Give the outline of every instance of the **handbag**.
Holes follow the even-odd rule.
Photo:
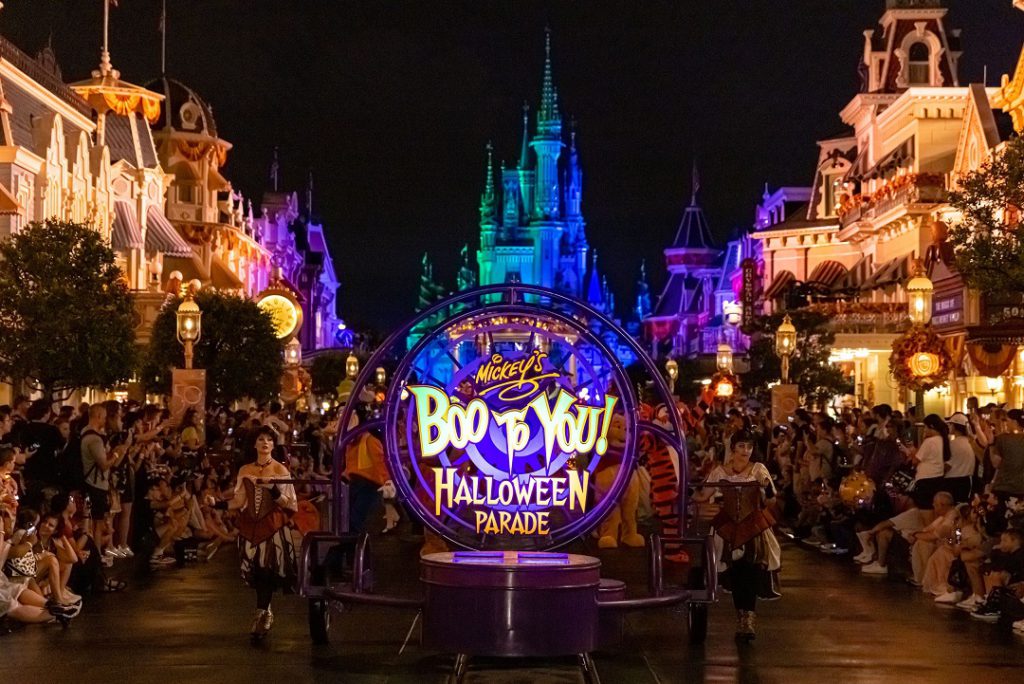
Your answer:
[[[912,465],[905,463],[900,466],[884,484],[885,489],[892,494],[905,494],[910,488],[914,481],[915,471]]]
[[[947,583],[955,590],[965,590],[969,585],[969,580],[965,563],[959,558],[954,558],[947,576]]]

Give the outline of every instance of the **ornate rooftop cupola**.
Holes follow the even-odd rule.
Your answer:
[[[864,80],[863,90],[870,93],[898,93],[910,87],[958,87],[958,61],[961,54],[960,31],[948,29],[946,20],[948,11],[943,0],[887,0],[885,12],[880,21],[882,31],[880,35],[874,29],[864,30],[865,42],[861,68]]]

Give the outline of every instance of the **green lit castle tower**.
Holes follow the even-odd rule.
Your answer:
[[[480,248],[477,254],[480,285],[489,285],[510,282],[519,282],[552,288],[576,296],[583,296],[588,260],[588,245],[585,234],[585,221],[581,213],[582,175],[574,130],[570,133],[568,151],[564,155],[563,124],[552,74],[550,36],[548,32],[540,105],[532,138],[529,134],[529,111],[524,105],[522,142],[517,167],[507,168],[503,163],[496,186],[492,149],[488,142],[485,188],[480,203]]]

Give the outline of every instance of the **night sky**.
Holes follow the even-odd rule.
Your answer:
[[[406,319],[415,306],[421,254],[430,251],[437,275],[453,288],[462,244],[478,245],[478,199],[484,180],[485,144],[493,139],[498,159],[516,160],[524,98],[535,107],[539,99],[545,25],[552,29],[554,73],[564,115],[575,117],[584,176],[584,211],[589,241],[599,252],[623,313],[631,304],[640,259],[646,258],[655,294],[665,280],[661,251],[672,238],[688,197],[693,157],[700,167],[702,200],[717,238],[723,239],[751,223],[763,186],[810,184],[819,140],[844,131],[837,114],[855,93],[863,30],[875,26],[884,9],[884,0],[738,0],[505,2],[288,0],[168,0],[167,74],[191,86],[212,104],[220,135],[234,144],[225,174],[256,204],[266,186],[273,147],[280,147],[283,186],[301,191],[310,168],[315,176],[315,212],[324,218],[341,284],[340,313],[352,324],[383,329]],[[0,15],[0,33],[33,55],[51,36],[66,81],[83,79],[98,62],[102,12],[101,0],[6,0]],[[1024,37],[1024,13],[1012,9],[1010,0],[950,0],[952,26],[963,28],[962,83],[980,80],[987,64],[989,86],[1014,68]],[[141,84],[160,74],[159,0],[122,0],[112,13],[111,48],[113,62],[126,80]]]

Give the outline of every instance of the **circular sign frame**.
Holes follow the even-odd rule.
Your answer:
[[[573,298],[542,288],[517,284],[487,287],[458,294],[424,312],[385,341],[356,378],[356,388],[373,383],[373,368],[394,360],[384,405],[362,413],[363,424],[354,424],[355,405],[345,406],[335,447],[335,473],[343,472],[347,450],[368,431],[383,442],[388,469],[403,501],[425,526],[456,547],[490,551],[554,549],[587,535],[613,510],[633,477],[642,432],[653,433],[673,446],[685,461],[681,426],[675,411],[669,412],[669,426],[658,426],[641,418],[640,403],[625,364],[636,366],[662,404],[673,400],[657,368],[636,341],[606,316]],[[344,529],[345,512],[335,507],[334,529]],[[338,483],[335,501],[343,501]]]
[[[296,335],[301,328],[303,321],[303,313],[302,308],[296,297],[289,290],[275,288],[266,290],[260,294],[256,301],[257,307],[271,315],[276,336],[279,340],[287,341]]]

